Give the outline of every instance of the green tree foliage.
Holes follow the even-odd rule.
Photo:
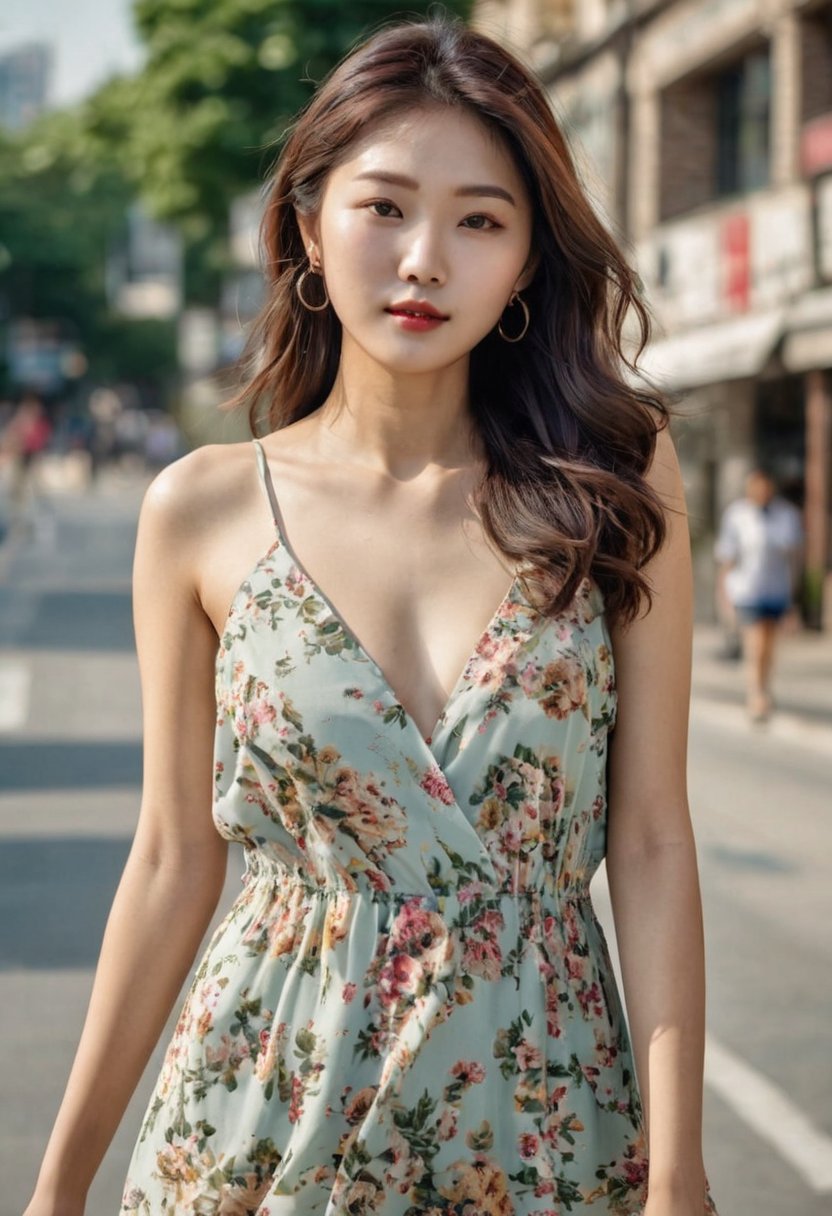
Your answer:
[[[186,297],[214,305],[228,262],[228,209],[233,198],[260,185],[273,162],[289,123],[344,53],[374,30],[397,18],[417,19],[442,10],[468,18],[473,0],[414,0],[406,9],[386,0],[134,0],[134,20],[146,48],[146,64],[135,77],[111,79],[77,107],[46,115],[19,135],[0,132],[0,321],[19,316],[60,318],[76,334],[94,373],[107,379],[121,368],[151,366],[162,375],[174,367],[174,324],[120,320],[109,313],[105,289],[107,252],[123,226],[126,208],[138,195],[156,217],[176,222],[186,239]]]
[[[226,225],[230,199],[262,182],[290,121],[345,52],[374,29],[396,18],[420,18],[433,9],[469,16],[472,0],[450,0],[441,6],[430,0],[413,2],[406,8],[381,0],[135,0],[134,19],[148,52],[133,101],[129,148],[132,170],[156,215],[181,222],[191,239],[204,239]]]
[[[118,144],[91,131],[85,106],[47,114],[20,134],[0,133],[0,319],[21,317],[60,320],[68,336],[74,336],[87,357],[91,376],[102,379],[129,378],[152,367],[159,378],[175,369],[175,331],[171,322],[137,322],[112,316],[107,304],[106,270],[108,247],[123,229],[126,208],[135,196],[135,187],[127,180],[113,148]],[[101,105],[101,94],[92,105]]]
[[[120,222],[131,192],[115,165],[89,158],[79,114],[72,111],[49,114],[20,136],[0,135],[0,288],[9,310],[34,317],[58,316],[82,327],[89,310],[103,297],[104,267],[102,252],[108,238]]]

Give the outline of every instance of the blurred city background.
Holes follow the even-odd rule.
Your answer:
[[[0,1216],[20,1213],[31,1191],[79,1034],[105,919],[137,817],[141,774],[140,696],[131,618],[130,571],[140,497],[157,470],[198,444],[248,438],[245,418],[217,412],[232,383],[229,370],[263,295],[256,250],[262,186],[287,124],[331,66],[360,35],[385,18],[426,13],[430,3],[400,7],[377,0],[3,0],[0,25],[0,1066],[5,1083],[0,1128]],[[721,1216],[819,1216],[832,1211],[832,988],[829,878],[832,738],[832,0],[462,0],[444,5],[507,44],[535,68],[568,135],[588,194],[638,270],[656,330],[640,366],[679,403],[673,429],[685,477],[695,569],[696,611],[689,778],[700,857],[708,952],[708,1044],[705,1097],[705,1157]],[[713,549],[722,514],[760,461],[773,471],[780,494],[800,510],[805,536],[793,615],[779,640],[772,717],[755,724],[746,715],[739,637],[720,606]],[[115,1213],[128,1152],[160,1061],[161,1044],[90,1193],[89,1216]],[[217,922],[239,888],[242,860],[234,853]],[[595,898],[602,920],[610,914],[601,874]]]

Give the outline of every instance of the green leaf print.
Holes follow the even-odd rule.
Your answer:
[[[537,1185],[539,1181],[539,1171],[535,1166],[529,1165],[524,1165],[518,1172],[507,1175],[510,1179],[516,1181],[522,1185],[533,1186]]]
[[[272,777],[276,779],[291,780],[290,775],[283,765],[278,764],[270,753],[261,748],[251,740],[248,746],[250,751],[266,769]]]
[[[312,811],[313,815],[317,815],[337,821],[348,818],[348,812],[334,805],[325,803],[317,803],[313,805]]]
[[[583,1201],[579,1186],[575,1183],[561,1176],[556,1179],[557,1194],[558,1200],[565,1205],[567,1211],[571,1213],[572,1205]]]
[[[295,1041],[297,1049],[296,1055],[300,1056],[304,1056],[308,1055],[314,1051],[316,1044],[316,1037],[314,1033],[307,1028],[302,1028],[297,1031]]]
[[[477,1128],[472,1128],[466,1135],[466,1143],[473,1151],[484,1152],[489,1152],[493,1147],[494,1139],[493,1130],[488,1120],[483,1120]]]
[[[405,710],[400,704],[396,703],[387,709],[382,716],[382,720],[385,725],[392,723],[397,723],[401,729],[405,729],[407,722],[407,716]]]
[[[380,1051],[374,1046],[373,1041],[376,1036],[377,1030],[374,1024],[371,1023],[365,1028],[360,1029],[356,1037],[356,1043],[354,1049],[354,1053],[360,1060],[375,1059],[380,1059]]]

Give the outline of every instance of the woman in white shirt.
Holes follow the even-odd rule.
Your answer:
[[[774,479],[764,468],[756,467],[747,474],[744,497],[730,504],[724,512],[715,548],[715,557],[719,564],[718,591],[722,604],[730,606],[742,630],[747,677],[747,707],[753,721],[764,721],[772,711],[771,683],[775,644],[779,623],[792,608],[803,543],[803,528],[800,513],[796,507],[778,495]]]

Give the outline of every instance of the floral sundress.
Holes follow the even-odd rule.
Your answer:
[[[130,1158],[120,1216],[555,1216],[582,1212],[628,1216],[642,1211],[647,1189],[646,1138],[628,1034],[604,935],[590,900],[589,883],[605,851],[607,744],[616,716],[614,663],[600,586],[586,579],[566,613],[547,619],[527,600],[517,576],[463,669],[430,736],[424,737],[397,699],[384,674],[300,563],[285,536],[264,449],[254,440],[256,463],[277,535],[233,599],[217,652],[213,820],[221,836],[244,847],[243,887],[200,958]],[[707,1189],[702,1210],[716,1212]]]

